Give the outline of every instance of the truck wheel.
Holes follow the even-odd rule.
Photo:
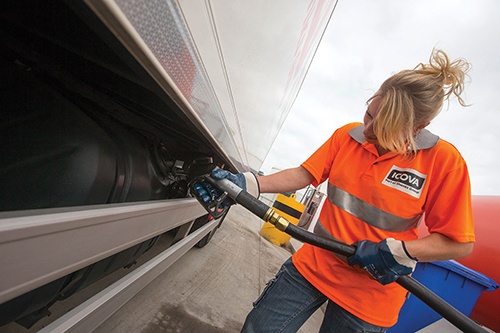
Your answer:
[[[202,248],[208,244],[211,240],[213,236],[221,225],[223,221],[227,215],[227,211],[219,220],[219,222],[217,226],[209,233],[198,242],[195,246],[199,248]],[[193,231],[204,225],[210,221],[211,219],[210,215],[206,215],[196,220],[194,225],[193,226],[192,231]]]

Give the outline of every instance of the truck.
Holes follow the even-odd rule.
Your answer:
[[[162,245],[162,257],[125,274],[123,283],[112,288],[106,298],[90,299],[62,319],[61,327],[90,331],[193,246],[204,247],[225,219],[213,220],[189,193],[188,187],[193,167],[211,163],[235,172],[258,171],[279,131],[299,91],[322,35],[335,8],[336,1],[311,0],[291,3],[287,1],[115,0],[5,0],[0,13],[1,132],[0,183],[0,327],[14,322],[28,328],[51,313],[49,308],[58,301],[67,299],[117,270],[133,267],[138,259],[156,247]]]

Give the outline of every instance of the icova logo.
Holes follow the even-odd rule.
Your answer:
[[[422,186],[424,182],[425,178],[417,176],[417,175],[411,172],[405,171],[391,170],[391,171],[388,176],[388,178],[393,180],[395,181],[399,181],[403,183],[413,187],[416,189],[421,189]]]
[[[413,169],[405,168],[401,168],[393,165],[388,173],[382,182],[383,184],[396,189],[413,196],[419,199],[427,176]]]

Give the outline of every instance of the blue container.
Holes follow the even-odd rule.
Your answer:
[[[493,291],[499,286],[496,282],[484,275],[472,270],[461,264],[452,260],[427,263],[418,263],[412,277],[420,282],[465,315],[469,316],[479,297],[483,291]],[[405,302],[400,312],[398,321],[395,326],[391,327],[387,332],[402,333],[413,333],[433,323],[443,317],[413,295],[411,295]]]

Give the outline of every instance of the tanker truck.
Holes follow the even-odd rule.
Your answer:
[[[117,308],[157,274],[193,246],[204,247],[224,220],[212,220],[187,190],[192,165],[202,165],[207,161],[235,172],[258,171],[291,107],[303,81],[335,5],[334,1],[303,1],[292,6],[286,1],[118,0],[8,0],[3,2],[0,17],[1,126],[0,191],[0,326],[15,322],[27,328],[50,314],[50,307],[56,302],[67,299],[117,270],[129,267],[160,243],[169,251],[163,260],[147,271],[140,271],[120,290],[116,290],[104,306],[90,305],[86,314],[72,320],[89,331],[112,308]]]

